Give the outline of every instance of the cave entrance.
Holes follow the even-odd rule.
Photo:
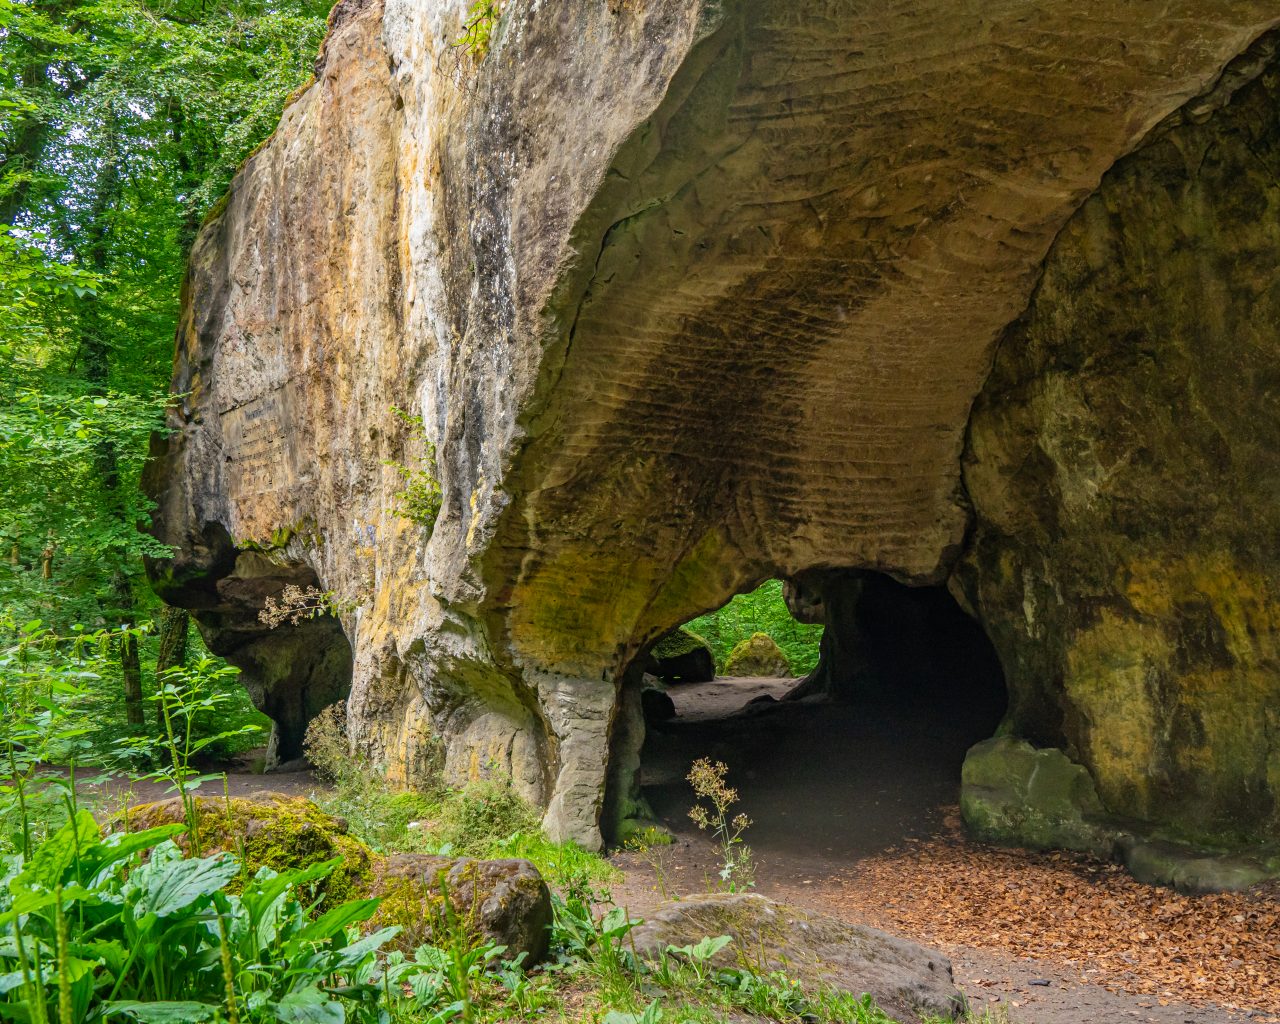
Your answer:
[[[639,793],[659,821],[679,835],[696,831],[686,817],[693,797],[685,776],[696,757],[711,757],[729,765],[729,780],[741,793],[740,808],[754,820],[748,839],[767,873],[770,855],[784,854],[793,871],[796,857],[845,862],[870,855],[911,837],[932,834],[958,802],[961,763],[969,746],[994,734],[1007,708],[1002,666],[982,628],[964,612],[944,586],[906,586],[881,573],[859,572],[824,573],[789,589],[788,605],[803,618],[825,622],[820,658],[790,678],[741,673],[721,661],[715,681],[667,683],[668,713],[655,713],[656,699],[647,701],[646,736],[640,755]],[[705,618],[690,625],[707,630]]]

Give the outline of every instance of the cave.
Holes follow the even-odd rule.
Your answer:
[[[411,782],[414,750],[438,741],[452,782],[493,764],[539,809],[549,835],[591,847],[639,808],[641,656],[673,627],[772,576],[812,590],[829,623],[826,658],[778,715],[821,695],[830,714],[903,714],[886,736],[928,736],[918,714],[964,692],[987,716],[967,819],[999,839],[1112,853],[1136,835],[1212,849],[1266,851],[1280,838],[1280,630],[1275,487],[1280,473],[1276,370],[1280,59],[1274,3],[1177,0],[1177,15],[1154,22],[1135,5],[1103,0],[1096,19],[1040,0],[980,10],[935,1],[917,11],[756,0],[740,4],[520,5],[465,88],[422,57],[448,44],[434,5],[345,3],[309,87],[288,106],[274,139],[248,161],[192,248],[167,424],[148,477],[155,537],[175,554],[156,568],[157,588],[216,629],[222,612],[172,582],[227,575],[202,531],[219,523],[243,554],[304,566],[344,602],[340,628],[351,649],[352,748]],[[395,410],[419,414],[433,449],[442,507],[429,528],[399,515],[402,468],[423,461]],[[968,611],[1000,656],[1009,708],[936,666],[981,661],[940,621]],[[1046,816],[1031,790],[1052,763],[1071,798]],[[1054,828],[1027,832],[1028,809]],[[869,41],[833,51],[830,38]]]
[[[961,765],[969,747],[995,734],[1009,703],[999,659],[987,635],[944,586],[909,586],[877,572],[848,571],[818,574],[788,587],[791,612],[811,622],[825,621],[819,666],[802,678],[741,678],[720,676],[714,681],[666,686],[675,714],[647,719],[639,766],[637,806],[677,833],[694,829],[686,816],[693,797],[685,775],[694,759],[709,756],[729,765],[729,781],[741,792],[741,809],[752,818],[751,843],[762,853],[778,850],[845,862],[873,853],[903,839],[935,832],[959,799]]]
[[[168,561],[155,586],[169,604],[190,610],[207,648],[241,671],[241,680],[256,708],[273,721],[266,754],[266,767],[273,769],[299,762],[305,755],[304,745],[307,728],[323,709],[349,697],[353,674],[352,647],[330,598],[320,589],[318,575],[302,556],[314,539],[300,530],[279,531],[270,545],[237,545],[228,530],[216,523],[203,526],[198,536],[199,559]],[[274,620],[263,611],[272,605],[281,610]]]

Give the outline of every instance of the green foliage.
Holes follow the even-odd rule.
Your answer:
[[[331,792],[315,794],[316,801],[326,812],[343,818],[354,836],[380,852],[439,852],[484,857],[519,857],[531,860],[551,884],[576,891],[615,879],[617,871],[602,858],[571,843],[552,843],[541,831],[536,813],[514,790],[509,779],[476,780],[462,787],[448,787],[443,780],[443,759],[438,751],[416,776],[416,792],[389,786],[384,774],[360,755],[352,755],[344,729],[345,707],[339,703],[323,711],[309,727],[305,743],[307,755],[321,776],[333,784]]]
[[[142,579],[142,558],[170,553],[144,532],[151,508],[137,486],[153,431],[162,431],[185,257],[208,206],[226,189],[235,168],[275,125],[287,94],[306,77],[324,29],[328,0],[0,0],[0,395],[0,611],[17,620],[38,619],[65,636],[76,623],[113,632],[110,655],[95,661],[82,700],[96,706],[94,744],[110,732],[138,732],[141,695],[136,688],[156,650],[156,632],[143,630],[157,605]],[[131,696],[127,715],[118,695],[125,685]],[[243,695],[236,714],[249,714]]]
[[[768,581],[750,593],[737,595],[725,607],[687,623],[685,628],[704,638],[714,653],[718,668],[722,670],[733,648],[759,631],[770,636],[783,652],[795,673],[803,675],[812,671],[817,665],[823,626],[798,623],[791,615],[782,596],[782,582],[776,579]]]
[[[516,792],[508,778],[493,778],[473,781],[449,794],[440,807],[435,833],[443,844],[457,854],[483,856],[507,837],[524,831],[535,832],[539,827],[538,815]]]
[[[573,842],[552,842],[538,829],[518,832],[492,843],[485,851],[485,857],[506,857],[527,859],[533,863],[551,887],[559,890],[578,893],[597,890],[618,879],[619,871],[600,855],[588,852]]]
[[[168,782],[169,790],[180,797],[186,818],[189,847],[198,856],[201,852],[199,821],[195,793],[203,784],[221,776],[202,773],[192,765],[197,756],[216,743],[245,734],[259,734],[263,730],[251,724],[215,732],[198,730],[200,722],[219,721],[232,698],[214,689],[215,683],[238,676],[238,671],[207,657],[199,660],[190,668],[179,666],[165,672],[153,700],[158,704],[165,728],[162,738],[132,737],[120,742],[134,758],[158,761],[160,767],[143,777]]]
[[[0,894],[0,967],[12,981],[1,998],[8,1019],[86,1021],[121,1015],[143,1022],[195,1022],[221,1019],[288,1024],[343,1020],[348,1006],[356,1019],[374,1022],[385,989],[368,977],[378,951],[396,932],[391,928],[360,937],[352,928],[375,913],[376,900],[363,900],[332,907],[317,916],[301,896],[336,866],[335,861],[290,872],[259,871],[237,897],[226,890],[241,868],[232,856],[185,857],[171,839],[181,825],[101,837],[92,816],[81,810],[25,859],[15,854],[4,859],[6,886]]]
[[[424,422],[420,416],[412,416],[397,407],[392,412],[409,427],[409,441],[420,450],[418,468],[412,468],[394,460],[386,460],[385,464],[394,469],[403,480],[403,488],[396,496],[396,504],[393,509],[394,513],[423,527],[429,535],[433,529],[441,508],[442,492],[437,476],[436,451],[434,444],[428,439]]]
[[[460,50],[477,62],[481,61],[487,55],[491,45],[493,32],[501,14],[501,0],[473,0],[464,19],[461,33],[452,45],[455,50]]]
[[[76,623],[64,632],[56,632],[38,619],[20,624],[0,610],[0,681],[51,694],[59,715],[74,722],[81,731],[75,747],[63,746],[50,754],[45,763],[119,767],[130,730],[124,720],[120,682],[119,649],[128,636],[146,642],[153,636],[150,624],[114,629],[92,629]],[[158,679],[150,661],[143,661],[143,683],[156,725],[151,747],[163,743],[163,717],[157,700],[163,686],[197,685],[201,703],[192,705],[189,726],[197,752],[207,757],[223,757],[251,746],[269,721],[253,708],[235,670],[197,645],[190,665]],[[136,756],[123,759],[137,766]]]

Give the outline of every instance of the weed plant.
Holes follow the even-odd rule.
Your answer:
[[[728,768],[723,762],[702,758],[694,762],[687,777],[693,788],[698,801],[689,812],[689,816],[701,830],[710,832],[720,851],[721,864],[719,875],[721,888],[729,892],[737,892],[754,886],[754,863],[751,851],[743,839],[744,832],[752,823],[750,818],[741,812],[731,817],[733,806],[739,799],[737,790],[726,783]]]

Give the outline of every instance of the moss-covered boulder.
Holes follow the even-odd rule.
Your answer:
[[[651,659],[650,672],[668,683],[677,682],[706,682],[715,679],[715,659],[710,647],[705,640],[693,632],[682,627],[668,633],[655,644],[650,653]]]
[[[341,863],[317,887],[328,906],[366,895],[373,880],[371,869],[376,854],[365,844],[349,834],[344,820],[327,814],[309,800],[277,793],[260,793],[253,799],[196,797],[202,854],[224,851],[241,856],[251,873],[265,866],[277,871],[306,867],[339,857]],[[167,824],[186,823],[180,799],[174,798],[131,808],[126,815],[108,824],[110,830],[138,831]],[[185,850],[190,846],[185,834],[177,840]]]
[[[372,924],[379,926],[398,925],[402,930],[396,942],[408,950],[425,943],[443,945],[441,934],[460,927],[507,947],[507,957],[527,952],[527,964],[543,960],[548,949],[552,910],[548,887],[532,863],[522,859],[478,860],[469,858],[457,859],[427,855],[402,854],[379,860],[374,867],[375,880],[369,894],[382,899]]]
[[[226,851],[242,857],[251,873],[265,866],[281,872],[339,858],[341,863],[316,886],[325,909],[351,899],[376,897],[382,900],[372,925],[401,925],[397,944],[409,950],[439,935],[440,929],[464,928],[477,937],[506,946],[509,958],[526,952],[528,964],[545,957],[551,913],[550,892],[534,864],[523,859],[483,860],[422,855],[381,855],[347,832],[347,823],[302,798],[264,792],[253,799],[196,798],[202,854]],[[185,821],[182,803],[176,798],[136,807],[106,826],[107,831],[135,831]],[[182,847],[190,847],[185,834],[177,840]]]
[[[756,632],[736,645],[725,660],[724,675],[743,677],[767,677],[788,678],[794,674],[787,658],[774,640],[766,633]]]
[[[997,737],[975,745],[967,754],[962,771],[961,808],[965,823],[978,837],[990,841],[1040,849],[1063,848],[1111,857],[1120,833],[1105,820],[1105,813],[1089,772],[1056,748],[1036,749],[1030,743],[1011,737]]]

